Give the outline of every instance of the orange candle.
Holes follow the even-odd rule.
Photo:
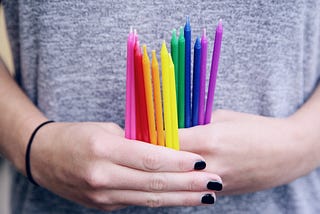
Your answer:
[[[148,117],[148,121],[150,138],[150,142],[155,145],[157,145],[157,140],[155,126],[154,106],[153,105],[152,86],[151,80],[150,61],[148,56],[147,49],[146,45],[143,45],[143,68],[144,80],[146,99],[147,109]]]
[[[156,115],[156,123],[157,137],[157,141],[158,145],[164,146],[165,145],[164,142],[163,124],[162,109],[162,103],[160,86],[159,67],[158,62],[156,57],[156,53],[155,50],[152,50],[152,77],[153,83],[154,99]]]

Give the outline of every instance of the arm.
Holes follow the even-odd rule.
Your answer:
[[[187,152],[177,151],[162,147],[125,139],[121,128],[114,123],[54,123],[47,125],[40,129],[33,141],[31,152],[31,170],[35,181],[45,188],[65,198],[79,203],[86,206],[106,210],[113,210],[130,205],[153,206],[191,206],[214,201],[207,200],[208,196],[203,201],[203,196],[208,193],[215,197],[213,190],[209,190],[207,186],[209,182],[220,181],[220,177],[211,173],[195,170],[204,157]],[[21,173],[25,174],[25,155],[26,145],[31,134],[36,127],[47,119],[28,99],[11,78],[3,64],[0,64],[0,113],[0,154],[7,158]]]
[[[0,87],[0,110],[1,114],[0,119],[0,150],[2,155],[7,159],[12,162],[17,169],[25,175],[24,156],[28,139],[35,128],[41,123],[47,120],[44,116],[32,103],[17,86],[10,75],[0,57],[0,78],[1,82]]]
[[[180,135],[182,150],[198,153],[206,158],[207,162],[207,171],[211,172],[215,172],[220,175],[224,182],[224,190],[221,194],[227,195],[238,194],[257,191],[285,184],[307,174],[316,168],[320,166],[320,119],[319,115],[320,103],[320,86],[318,86],[313,95],[296,113],[287,118],[273,118],[222,110],[215,111],[212,116],[213,120],[211,124],[204,126],[200,126],[189,129],[181,130]]]

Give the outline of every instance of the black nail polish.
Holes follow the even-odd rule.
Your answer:
[[[194,168],[196,170],[202,170],[206,168],[206,163],[203,161],[199,161],[195,163]]]
[[[221,191],[223,188],[223,186],[221,182],[215,181],[209,181],[207,185],[207,188],[210,190]]]
[[[213,196],[211,194],[207,194],[203,196],[201,200],[202,203],[205,204],[214,204],[215,200]]]

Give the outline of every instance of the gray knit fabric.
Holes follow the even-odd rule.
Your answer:
[[[223,18],[224,32],[219,73],[217,83],[215,108],[221,108],[275,117],[284,117],[293,113],[305,102],[317,85],[320,75],[320,0],[239,0],[177,1],[173,0],[107,1],[100,0],[92,1],[77,0],[57,1],[23,0],[4,0],[8,28],[14,55],[17,81],[33,102],[51,119],[58,121],[112,121],[124,126],[126,55],[126,42],[128,30],[131,25],[137,28],[142,43],[148,43],[149,50],[156,49],[158,53],[163,37],[168,42],[170,38],[170,31],[184,24],[186,15],[190,15],[193,32],[193,42],[203,26],[207,27],[210,48],[208,70],[210,66],[214,32],[215,27],[219,18]],[[320,170],[315,171],[287,185],[255,193],[229,197],[219,197],[215,206],[175,208],[156,208],[131,207],[114,213],[277,213],[320,213]],[[60,213],[100,213],[99,211],[88,209],[63,199],[42,188],[33,186],[22,176],[14,171],[12,191],[12,209],[14,214]]]

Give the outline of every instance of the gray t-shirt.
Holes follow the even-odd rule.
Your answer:
[[[138,29],[141,42],[159,51],[162,39],[169,41],[172,29],[184,25],[186,15],[190,15],[193,32],[193,41],[205,25],[209,36],[208,71],[210,66],[214,32],[215,27],[219,18],[223,18],[224,32],[219,73],[217,83],[215,108],[231,109],[237,111],[275,117],[285,117],[295,112],[306,100],[318,84],[320,72],[320,0],[282,0],[278,1],[244,0],[177,1],[172,0],[110,1],[98,0],[94,1],[72,0],[65,1],[15,0],[4,0],[7,24],[13,50],[17,81],[24,91],[46,116],[57,121],[112,121],[124,125],[126,55],[126,42],[128,30],[131,25]],[[302,177],[287,185],[259,192],[237,196],[219,197],[215,206],[199,207],[152,208],[131,207],[114,213],[281,213],[320,213],[320,171],[316,170],[306,176]],[[22,175],[13,172],[12,205],[13,213],[31,214],[42,213],[99,213],[99,211],[87,209],[57,196],[43,188],[32,185]]]

